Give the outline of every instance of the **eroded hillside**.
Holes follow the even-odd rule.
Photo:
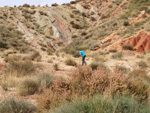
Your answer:
[[[140,34],[141,32],[148,33],[150,29],[149,30],[150,21],[149,23],[150,18],[149,13],[150,13],[149,4],[148,0],[146,3],[139,0],[136,2],[132,0],[126,1],[128,0],[99,0],[101,1],[93,0],[81,0],[77,2],[71,2],[71,4],[65,4],[58,6],[54,3],[52,7],[45,6],[43,7],[37,6],[39,7],[31,6],[26,4],[22,6],[16,7],[6,7],[0,9],[0,14],[1,28],[6,34],[2,34],[2,38],[7,34],[10,34],[6,29],[10,31],[17,30],[16,34],[12,34],[15,36],[21,34],[20,39],[23,39],[31,49],[38,51],[38,50],[43,51],[51,51],[59,49],[61,47],[63,47],[72,42],[77,42],[71,45],[75,45],[78,47],[72,47],[78,49],[84,49],[84,50],[88,49],[93,50],[99,48],[103,48],[108,45],[111,45],[112,42],[101,44],[102,39],[109,37],[113,34],[118,36],[122,39],[131,37],[132,36]],[[12,45],[18,42],[12,42],[8,40],[8,44]],[[11,49],[15,50],[14,45]],[[6,41],[2,39],[3,44]],[[22,51],[21,48],[17,50]]]
[[[95,113],[99,111],[99,102],[102,103],[102,108],[105,102],[112,106],[107,111],[126,112],[126,109],[119,109],[123,106],[131,106],[131,99],[123,95],[132,96],[132,102],[134,102],[140,106],[136,109],[127,109],[131,112],[140,111],[138,112],[149,110],[147,106],[142,103],[150,103],[150,87],[149,83],[150,77],[150,51],[150,0],[77,0],[69,3],[60,5],[54,3],[50,8],[48,5],[44,6],[37,6],[25,4],[23,6],[15,7],[1,7],[0,10],[0,84],[0,101],[7,106],[7,102],[4,101],[12,98],[16,100],[26,100],[38,107],[39,111],[56,110],[70,110],[77,112],[87,111],[86,107],[94,106],[91,111]],[[86,60],[87,66],[81,66],[81,59],[77,50],[83,50],[86,54]],[[106,97],[110,97],[108,103],[107,99],[101,102],[102,99],[97,99],[96,94]],[[70,106],[74,106],[68,109],[66,106],[59,106],[64,102],[71,102]],[[80,104],[75,102],[71,103],[74,99],[81,100]],[[0,102],[0,112],[3,110]],[[106,109],[101,109],[105,112],[108,106],[106,104]],[[36,112],[33,106],[32,110]],[[114,97],[114,94],[117,98],[110,98]],[[76,108],[81,107],[81,110]],[[126,103],[123,102],[127,99]],[[86,100],[82,100],[83,97]],[[95,97],[97,101],[95,103]],[[89,102],[93,104],[88,104]]]

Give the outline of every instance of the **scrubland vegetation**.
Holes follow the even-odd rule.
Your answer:
[[[0,10],[0,75],[0,113],[83,113],[150,113],[150,75],[149,71],[150,61],[150,54],[148,50],[149,43],[145,41],[139,43],[143,45],[136,44],[140,39],[144,39],[149,34],[150,16],[150,0],[114,0],[110,2],[107,0],[97,1],[97,5],[91,0],[81,1],[83,0],[77,0],[60,6],[56,3],[52,4],[50,9],[49,5],[41,6],[31,6],[27,4],[17,7],[8,7],[7,11]],[[85,51],[87,64],[86,66],[81,66],[81,59],[78,50]],[[136,39],[132,39],[136,34],[145,33],[143,37],[138,35]],[[140,47],[141,53],[137,53],[137,48]],[[124,43],[127,40],[128,44]],[[90,8],[94,5],[94,8]],[[131,39],[132,41],[126,39]]]
[[[79,66],[71,73],[70,78],[56,77],[53,75],[46,73],[38,73],[40,74],[35,73],[35,69],[42,68],[28,61],[24,62],[20,61],[20,62],[15,61],[9,63],[8,67],[5,68],[5,75],[3,81],[1,85],[3,89],[7,91],[12,87],[17,87],[19,95],[24,96],[36,94],[39,95],[35,98],[37,98],[38,111],[51,112],[61,113],[66,112],[85,112],[83,111],[90,112],[115,112],[115,113],[120,112],[142,112],[146,113],[150,110],[148,106],[149,96],[150,91],[149,88],[149,77],[147,72],[143,69],[133,70],[126,77],[126,72],[122,67],[115,68],[113,72],[101,63],[91,64],[91,67],[87,66]],[[13,113],[16,108],[19,111],[25,112],[29,110],[31,113],[36,111],[37,108],[32,105],[25,103],[21,101],[12,100],[8,100],[1,103],[0,112],[7,112],[8,109],[11,109]]]

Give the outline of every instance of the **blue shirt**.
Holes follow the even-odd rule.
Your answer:
[[[79,54],[83,56],[87,55],[82,51],[79,51]]]

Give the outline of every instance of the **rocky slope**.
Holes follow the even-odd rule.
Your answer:
[[[149,69],[150,71],[150,52],[149,54],[150,46],[150,0],[76,0],[76,2],[72,1],[71,3],[60,5],[54,4],[50,7],[46,6],[42,7],[38,6],[30,6],[26,4],[18,7],[6,7],[0,8],[0,79],[0,101],[6,98],[7,99],[11,98],[27,100],[34,104],[40,104],[36,100],[46,99],[40,96],[46,90],[45,88],[47,77],[44,77],[45,73],[56,76],[65,77],[65,79],[69,78],[74,69],[81,64],[81,60],[78,56],[77,49],[85,51],[87,55],[86,60],[87,64],[94,70],[100,65],[109,68],[112,72],[117,69],[127,75],[132,72],[141,73],[143,77],[143,71],[146,79],[150,76]],[[28,78],[35,80],[39,80],[39,76],[43,76],[38,93],[27,96],[20,96],[17,90],[21,83]],[[31,63],[36,64],[40,64],[43,68],[38,68],[36,73],[31,73],[34,75],[26,76],[16,77],[16,73],[21,75],[23,69],[30,68]],[[9,69],[12,60],[20,62],[14,62],[14,65]],[[28,64],[26,64],[26,60],[32,61]],[[25,60],[25,66],[21,63]],[[20,74],[15,71],[19,69]],[[8,70],[10,76],[6,75]],[[14,69],[14,73],[10,73]],[[20,64],[22,68],[20,70]],[[43,72],[43,75],[39,74]]]
[[[141,49],[137,41],[132,42],[137,38],[131,36],[138,35],[142,40],[143,36],[141,33],[146,33],[147,35],[150,30],[149,28],[150,22],[150,11],[149,0],[145,2],[140,0],[136,2],[133,0],[99,0],[101,1],[93,0],[79,0],[69,4],[65,4],[58,6],[57,4],[53,4],[52,7],[45,6],[43,7],[37,6],[37,7],[24,4],[23,6],[15,7],[8,7],[0,8],[0,12],[1,44],[1,50],[5,51],[9,48],[15,53],[17,52],[26,54],[30,51],[39,51],[43,54],[48,54],[61,48],[66,46],[66,50],[68,50],[68,53],[72,53],[69,51],[75,51],[76,49],[89,50],[94,50],[108,48],[107,46],[114,47],[118,50],[118,47],[116,41],[121,40],[120,44],[121,43],[130,44],[136,48],[138,52],[149,51],[149,43],[145,42],[147,44],[141,44],[147,49]],[[149,41],[149,36],[147,36],[146,41]],[[124,40],[128,40],[128,42],[124,42]],[[132,37],[132,40],[129,38]],[[7,53],[3,52],[7,55]]]

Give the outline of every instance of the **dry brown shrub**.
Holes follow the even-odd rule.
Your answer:
[[[132,78],[128,78],[123,75],[123,73],[117,70],[114,70],[114,72],[112,72],[106,68],[105,68],[101,66],[98,67],[97,70],[92,71],[92,70],[90,67],[86,66],[81,66],[74,70],[71,75],[72,78],[68,80],[62,79],[59,78],[55,80],[53,85],[49,90],[45,91],[38,100],[39,105],[43,108],[49,109],[57,106],[64,101],[70,101],[73,99],[80,97],[88,97],[93,96],[97,94],[106,94],[112,96],[116,95],[120,96],[124,94],[128,94],[132,95],[142,101],[148,99],[149,90],[147,86],[144,83],[137,80],[135,82],[130,79]],[[42,98],[42,97],[46,97],[47,98]]]
[[[89,91],[90,80],[92,75],[92,69],[89,67],[85,66],[81,66],[76,69],[78,70],[76,70],[72,73],[72,77],[71,84],[72,93],[78,93],[78,95],[80,95],[87,94]]]
[[[79,67],[75,70],[74,71],[71,76],[73,77],[69,80],[65,80],[61,78],[55,80],[53,86],[48,90],[44,92],[38,100],[38,101],[42,107],[43,108],[50,109],[50,107],[56,107],[60,102],[65,101],[69,101],[74,98],[76,98],[80,96],[90,96],[94,95],[98,93],[103,94],[103,93],[107,88],[107,94],[109,89],[110,90],[109,93],[122,93],[123,91],[127,86],[128,85],[124,85],[127,79],[123,78],[124,76],[116,74],[118,75],[114,76],[113,74],[111,75],[110,71],[103,67],[99,66],[97,70],[93,71],[92,70],[90,67],[84,66],[80,66],[82,67]],[[41,98],[43,97],[48,97],[46,98]]]
[[[101,66],[100,65],[97,69],[97,70],[94,71],[91,77],[89,83],[90,81],[89,85],[90,83],[90,89],[89,89],[91,94],[102,93],[104,92],[106,87],[108,87],[110,82],[109,79],[109,74],[108,70],[106,70]]]
[[[28,61],[11,61],[13,62],[9,62],[8,66],[7,64],[6,67],[4,69],[5,78],[7,76],[12,76],[21,77],[30,75],[34,73],[34,71],[35,73],[37,69],[41,68],[41,66],[33,63],[34,62]]]
[[[70,85],[70,81],[65,80],[61,78],[56,78],[58,79],[54,80],[54,82],[53,86],[49,89],[45,90],[44,92],[37,100],[39,104],[39,107],[42,109],[50,109],[57,106],[61,101],[66,100],[70,100],[71,94]],[[44,97],[46,98],[41,98]]]
[[[105,89],[105,93],[111,95],[119,95],[117,96],[122,95],[123,95],[127,89],[128,87],[128,80],[123,74],[123,73],[118,70],[116,70],[114,71],[116,72],[111,75],[109,75],[109,86]]]

